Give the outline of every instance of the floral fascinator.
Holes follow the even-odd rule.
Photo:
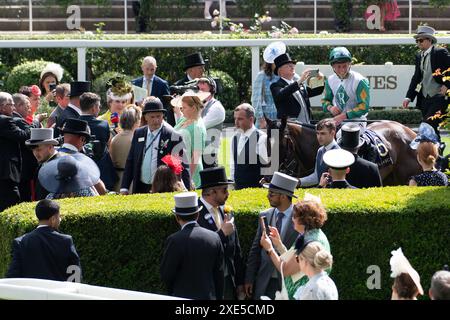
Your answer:
[[[418,289],[420,294],[422,295],[424,294],[423,289],[420,283],[420,277],[416,270],[412,266],[404,255],[401,248],[398,249],[391,252],[392,256],[390,260],[391,270],[391,278],[395,278],[401,274],[404,273],[408,274],[412,279]]]
[[[127,100],[131,99],[132,95],[133,88],[132,85],[121,76],[117,76],[110,79],[107,83],[107,87],[109,88],[107,92],[107,95],[113,100]]]
[[[183,169],[183,167],[180,159],[169,154],[165,156],[160,160],[164,163],[177,175],[180,175]]]

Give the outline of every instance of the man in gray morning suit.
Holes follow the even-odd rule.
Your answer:
[[[264,184],[264,187],[269,189],[268,194],[269,201],[272,208],[264,211],[260,213],[259,217],[266,216],[268,224],[277,228],[283,243],[287,248],[291,247],[298,235],[298,233],[294,230],[291,218],[293,209],[292,201],[292,197],[297,198],[294,193],[298,180],[282,173],[275,172],[270,184]],[[245,281],[245,291],[247,296],[258,300],[262,296],[267,296],[273,299],[276,291],[281,289],[281,277],[275,268],[268,254],[262,248],[260,244],[262,230],[260,222],[258,220],[258,228],[248,256],[247,267]]]

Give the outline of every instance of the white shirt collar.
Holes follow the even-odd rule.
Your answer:
[[[79,151],[76,147],[71,144],[67,143],[64,143],[61,147],[61,148],[65,148],[73,151],[79,152]]]
[[[249,138],[251,136],[256,129],[255,125],[252,125],[252,127],[248,129],[248,130],[244,132],[241,130],[238,131],[242,134],[241,135],[248,137],[246,138]]]
[[[285,78],[281,77],[281,78],[289,84],[290,84],[294,82],[294,79],[290,80],[289,80]]]
[[[181,228],[182,231],[187,225],[198,223],[197,222],[195,219],[194,221],[190,221],[184,224]]]
[[[333,138],[332,142],[331,142],[327,145],[324,147],[326,151],[332,150],[331,149],[332,147],[338,144],[337,143]]]
[[[69,106],[75,110],[80,115],[82,115],[82,113],[81,109],[74,105],[70,103],[69,102]]]
[[[424,56],[428,55],[431,51],[433,47],[434,46],[430,46],[427,50],[422,52],[422,56]]]
[[[157,129],[153,131],[151,131],[150,127],[148,127],[148,131],[147,135],[150,136],[150,133],[154,136],[160,131],[163,125],[163,122],[160,127]]]

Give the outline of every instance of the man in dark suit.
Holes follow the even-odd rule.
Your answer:
[[[200,52],[198,52],[184,57],[185,61],[185,64],[184,68],[185,72],[185,76],[180,80],[176,81],[174,85],[179,86],[184,85],[192,80],[197,79],[204,77],[205,67],[205,62]]]
[[[35,175],[38,164],[31,150],[25,146],[25,142],[21,142],[20,146],[22,158],[22,163],[21,180],[19,186],[20,197],[22,202],[28,202],[33,200],[34,190],[33,186],[34,184],[33,179]],[[13,113],[13,119],[17,126],[23,130],[26,130],[32,128],[38,128],[41,126],[38,119],[34,119],[31,124],[27,122],[26,118],[31,114],[31,105],[28,97],[19,93],[13,94],[13,99],[15,106],[15,110]]]
[[[4,92],[0,92],[0,145],[2,149],[0,153],[0,212],[20,202],[20,193],[18,187],[21,179],[22,163],[22,157],[20,148],[20,144],[28,139],[30,135],[30,128],[24,130],[19,128],[14,121],[12,117],[13,116],[14,104],[12,96],[8,93]]]
[[[268,194],[268,199],[272,208],[264,211],[260,213],[259,217],[266,217],[269,226],[276,227],[281,237],[282,242],[287,248],[291,247],[298,235],[293,226],[292,219],[292,214],[293,208],[292,201],[292,197],[298,198],[294,194],[298,179],[279,172],[275,172],[270,184],[264,184],[264,187],[269,189]],[[267,252],[262,249],[260,242],[263,229],[260,224],[260,219],[257,220],[258,228],[248,256],[245,283],[246,296],[258,299],[262,296],[267,296],[273,299],[277,290],[281,290],[281,276],[277,271],[269,256],[271,252]]]
[[[309,123],[312,117],[311,114],[311,107],[309,97],[313,97],[319,95],[323,92],[324,86],[319,86],[313,89],[306,86],[302,83],[310,76],[310,71],[306,69],[298,80],[294,80],[295,74],[295,61],[291,59],[288,53],[280,54],[274,61],[275,65],[274,73],[280,76],[279,80],[270,86],[272,95],[277,109],[277,118],[280,119],[284,116],[294,119],[302,123]],[[323,75],[319,73],[318,79],[322,79]]]
[[[61,219],[60,214],[60,207],[58,203],[50,200],[45,199],[38,202],[35,209],[36,215],[39,221],[39,226],[33,231],[13,240],[12,260],[6,275],[7,278],[33,278],[60,281],[69,281],[69,277],[74,282],[81,282],[81,271],[80,260],[76,250],[71,236],[62,234],[57,231],[59,227]]]
[[[341,129],[341,137],[338,141],[339,146],[343,149],[353,153],[355,161],[350,167],[350,171],[346,177],[347,181],[353,186],[358,188],[381,187],[382,185],[382,179],[377,165],[358,156],[358,150],[365,142],[360,136],[360,125],[353,123],[355,124],[345,124]]]
[[[417,98],[416,107],[421,110],[423,121],[431,125],[440,139],[438,127],[440,122],[445,118],[438,118],[432,119],[430,118],[440,111],[443,115],[447,109],[448,103],[446,99],[446,93],[450,86],[450,80],[445,80],[441,74],[444,71],[450,68],[450,56],[448,51],[444,48],[435,46],[437,40],[434,36],[435,31],[432,27],[426,26],[419,26],[416,34],[414,37],[420,52],[416,54],[415,69],[406,97],[403,102],[403,107],[407,108],[410,102]],[[441,73],[437,74],[434,73],[440,68]]]
[[[202,196],[198,204],[203,207],[199,214],[197,222],[201,226],[217,233],[221,240],[224,250],[224,272],[225,276],[224,283],[224,299],[234,300],[244,298],[244,266],[241,253],[241,249],[237,230],[234,223],[234,217],[232,212],[225,213],[225,203],[229,196],[228,185],[234,182],[227,179],[224,167],[214,167],[200,171],[201,185],[198,189],[202,189]]]
[[[120,190],[120,194],[129,194],[129,189],[132,181],[133,183],[133,193],[148,193],[151,189],[153,177],[158,167],[164,163],[160,160],[167,154],[175,154],[183,159],[183,170],[181,176],[184,184],[189,190],[191,185],[189,172],[187,165],[188,161],[185,157],[185,147],[181,135],[175,132],[171,126],[164,122],[163,117],[166,112],[159,98],[154,97],[150,97],[145,104],[142,113],[148,125],[137,129],[134,133],[130,149],[126,163]]]
[[[55,138],[60,136],[60,128],[62,128],[66,120],[66,119],[73,118],[77,119],[81,116],[82,112],[80,108],[80,96],[85,92],[90,92],[90,82],[86,81],[75,81],[70,83],[70,92],[69,96],[70,98],[70,102],[68,106],[64,109],[60,117],[56,119],[56,123],[54,131]]]
[[[346,178],[346,174],[348,174],[350,170],[349,167],[355,162],[355,158],[351,152],[341,149],[334,149],[325,152],[323,156],[323,160],[326,166],[328,166],[328,172],[324,172],[321,176],[319,186],[325,188],[331,188],[342,189],[346,188],[355,189],[355,187],[349,184]]]
[[[231,176],[235,183],[235,189],[251,188],[260,187],[260,179],[264,176],[263,167],[268,164],[267,147],[267,135],[262,131],[256,128],[254,124],[255,120],[255,110],[249,103],[244,103],[235,108],[234,113],[234,119],[237,133],[232,137],[231,148],[232,161],[230,161]]]
[[[175,208],[173,211],[176,215],[177,223],[181,226],[181,230],[169,236],[166,241],[163,256],[160,267],[160,272],[161,278],[167,288],[169,295],[191,299],[212,300],[221,300],[223,297],[223,282],[224,278],[223,267],[223,247],[219,236],[217,233],[202,227],[196,222],[199,212],[202,208],[198,206],[198,195],[194,192],[185,192],[174,196],[175,200]]]
[[[99,120],[97,119],[100,109],[100,98],[96,93],[86,92],[80,96],[80,105],[82,112],[80,119],[86,121],[90,129],[91,135],[95,136],[95,140],[89,145],[93,152],[93,159],[99,168],[101,176],[100,177],[108,190],[113,190],[114,186],[118,178],[108,149],[108,144],[110,140],[110,130],[108,122],[105,120]]]
[[[157,62],[155,58],[151,56],[146,56],[143,60],[141,65],[143,76],[135,79],[131,81],[133,85],[147,90],[147,96],[154,96],[159,98],[162,100],[163,95],[169,95],[169,86],[167,81],[161,78],[156,75],[157,66]]]
[[[51,161],[59,157],[59,153],[55,150],[55,146],[58,145],[58,141],[53,138],[53,128],[31,128],[31,138],[24,143],[31,151],[37,161],[38,166],[34,174],[35,200],[40,200],[44,199],[49,193],[40,183],[38,177],[39,170],[46,164]]]

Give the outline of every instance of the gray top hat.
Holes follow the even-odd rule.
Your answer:
[[[181,216],[185,216],[194,214],[198,212],[203,208],[202,206],[198,207],[198,197],[197,193],[193,192],[185,192],[174,195],[175,203],[175,207],[172,211],[176,214]]]
[[[429,26],[418,26],[417,33],[414,37],[415,39],[420,38],[426,38],[431,39],[433,44],[437,42],[437,40],[434,35],[435,33],[435,29]]]
[[[280,193],[296,198],[298,197],[294,195],[294,192],[298,183],[298,179],[285,174],[279,172],[275,172],[270,183],[271,184],[264,184],[263,187],[268,188],[278,193]]]
[[[350,166],[355,162],[355,158],[353,154],[350,152],[343,149],[332,149],[334,150],[329,150],[324,154],[323,159],[324,163],[329,167],[335,169],[344,169]]]
[[[31,146],[45,144],[54,145],[54,146],[58,145],[58,141],[54,139],[53,138],[53,129],[51,128],[31,128],[31,138],[24,143],[28,146]]]

